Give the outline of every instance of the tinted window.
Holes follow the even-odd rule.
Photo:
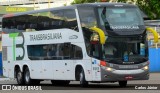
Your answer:
[[[56,28],[67,28],[72,29],[78,31],[78,27],[76,17],[75,10],[63,10],[59,11],[51,11],[51,15],[52,19],[51,25]]]
[[[100,8],[98,9],[100,20],[101,25],[106,27],[108,29],[139,29],[139,26],[144,25],[141,15],[138,8],[109,8],[103,7],[105,8]]]
[[[75,45],[72,45],[71,48],[72,52],[71,50],[71,59],[82,59],[83,58],[82,49],[79,47]]]
[[[83,57],[82,53],[82,49],[79,47],[75,45],[73,45],[69,43],[65,43],[63,44],[57,44],[41,45],[29,45],[27,46],[28,58],[32,60],[60,60],[75,59],[82,59]]]
[[[79,8],[78,12],[79,10],[79,12],[81,24],[84,38],[86,46],[87,53],[90,57],[91,46],[90,41],[91,34],[94,33],[88,28],[96,26],[97,24],[95,16],[94,9],[90,7],[82,7],[80,8]]]
[[[43,30],[58,29],[65,28],[72,29],[78,31],[78,27],[76,17],[75,10],[71,9],[66,9],[62,10],[58,10],[42,12],[37,13],[33,14],[24,15],[7,18],[4,18],[3,21],[3,31],[7,33],[22,32],[27,31],[25,32],[32,31],[39,31]]]
[[[19,32],[30,31],[34,30],[34,32],[36,28],[37,30],[37,14],[32,14],[28,15],[24,15],[7,18],[5,18],[3,19],[3,23],[2,27],[4,32],[9,33]]]
[[[83,7],[85,8],[80,8],[79,11],[80,19],[82,27],[88,27],[86,28],[97,26],[97,24],[95,16],[94,9],[89,7]]]

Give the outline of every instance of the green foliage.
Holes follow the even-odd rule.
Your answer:
[[[148,18],[155,19],[160,19],[160,1],[158,0],[131,0],[132,2],[136,2],[136,3],[142,11],[148,15],[150,17]],[[126,2],[129,0],[118,0],[118,2]]]
[[[89,3],[100,2],[102,0],[75,0],[70,4],[78,4],[85,3]]]

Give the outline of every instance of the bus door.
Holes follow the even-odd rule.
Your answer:
[[[93,55],[92,62],[92,80],[95,81],[100,81],[101,80],[101,76],[100,69],[101,71],[100,66],[100,60],[98,60],[99,58],[99,45],[97,44],[92,44],[91,48],[92,46],[91,53],[92,57]]]
[[[102,50],[102,44],[106,43],[105,42],[105,37],[104,33],[101,29],[97,28],[90,28],[94,31],[93,34],[91,36],[90,41],[91,47],[90,54],[92,57],[92,80],[95,81],[101,81],[101,71],[100,67],[101,63],[100,59],[102,59],[102,53],[101,48]]]

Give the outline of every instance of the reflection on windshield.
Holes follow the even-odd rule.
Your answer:
[[[104,59],[108,60],[119,59],[123,61],[125,61],[125,58],[123,57],[127,56],[128,60],[127,58],[127,61],[133,61],[132,58],[136,59],[134,58],[139,57],[144,57],[146,55],[145,50],[141,51],[144,46],[142,48],[141,44],[142,46],[142,43],[134,43],[118,42],[107,42],[104,46]]]
[[[140,24],[141,25],[144,25],[139,10],[136,8],[109,8],[103,7],[105,8],[99,8],[98,10],[100,18],[101,25],[111,29],[139,29]]]

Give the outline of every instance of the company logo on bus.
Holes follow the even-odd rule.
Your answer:
[[[68,38],[70,39],[77,39],[79,37],[77,35],[73,35]]]
[[[134,64],[134,62],[123,62],[123,64]]]
[[[139,29],[139,27],[137,26],[111,26],[112,29]]]

